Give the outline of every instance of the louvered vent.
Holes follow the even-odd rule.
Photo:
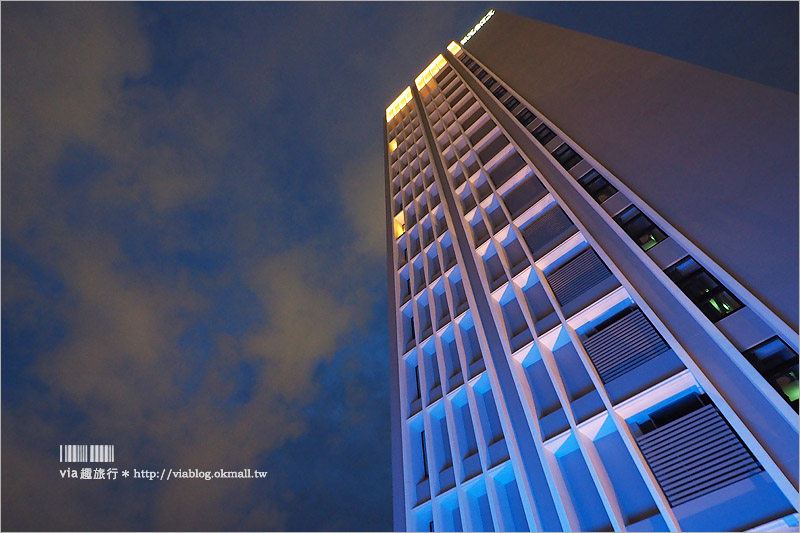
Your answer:
[[[599,283],[611,275],[609,270],[593,250],[589,248],[552,273],[547,276],[547,280],[560,304],[564,305]]]
[[[699,409],[653,430],[637,439],[637,443],[669,502],[674,507],[758,473],[764,470],[738,438],[713,405],[707,405]]]
[[[560,207],[556,206],[545,213],[523,231],[523,236],[534,258],[538,259],[563,241],[569,235],[575,232],[575,226]]]
[[[584,346],[592,362],[604,383],[607,383],[666,351],[670,348],[638,307],[631,312],[584,341]]]

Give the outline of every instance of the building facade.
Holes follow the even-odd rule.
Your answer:
[[[459,44],[451,43],[387,109],[385,121],[386,196],[391,348],[395,529],[414,531],[649,531],[798,530],[797,97],[788,93],[608,41],[492,10]]]

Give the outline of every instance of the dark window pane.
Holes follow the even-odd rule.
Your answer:
[[[526,126],[532,122],[536,117],[528,108],[524,108],[521,112],[516,115],[517,120],[524,126]]]
[[[514,97],[515,96],[511,96],[504,102],[504,106],[511,111],[513,111],[515,107],[519,104],[519,100]]]
[[[500,99],[501,98],[507,93],[507,90],[501,85],[500,84],[493,92],[496,98]]]
[[[582,160],[583,158],[579,155],[568,145],[564,143],[553,152],[553,155],[560,164],[567,170],[569,170]]]
[[[508,138],[501,134],[479,152],[478,157],[485,166],[489,161],[509,144]]]
[[[441,83],[444,78],[449,74],[451,70],[451,66],[447,66],[439,72],[436,76],[435,78],[437,82],[437,83]]]
[[[579,182],[584,188],[598,203],[602,203],[616,193],[618,190],[605,180],[596,170],[593,169],[578,180]]]
[[[533,131],[533,136],[543,145],[545,145],[556,136],[554,132],[548,127],[543,123]]]

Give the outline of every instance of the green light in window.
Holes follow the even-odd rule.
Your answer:
[[[721,313],[722,311],[714,298],[713,298],[709,300],[709,302],[716,310],[717,311]]]
[[[650,235],[649,235],[647,239],[641,246],[645,252],[654,246],[658,243],[658,242],[652,234]]]
[[[726,312],[731,312],[732,310],[731,306],[728,304],[724,302],[723,301],[722,305]]]
[[[783,391],[786,395],[791,401],[796,401],[800,396],[800,383],[796,380],[782,387]]]

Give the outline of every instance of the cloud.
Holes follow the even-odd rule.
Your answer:
[[[287,398],[294,398],[310,390],[311,373],[317,363],[332,357],[338,346],[337,340],[354,326],[356,308],[353,303],[339,297],[326,287],[327,273],[320,270],[319,256],[308,248],[295,248],[269,258],[252,273],[251,286],[259,295],[269,320],[264,326],[248,338],[246,345],[247,351],[266,360],[270,390]]]
[[[316,369],[355,337],[371,317],[376,298],[369,283],[384,280],[382,267],[375,276],[373,265],[384,249],[381,162],[368,157],[351,163],[337,180],[322,179],[333,193],[341,186],[342,198],[319,195],[313,208],[295,205],[278,172],[286,146],[277,133],[273,147],[251,132],[251,120],[274,104],[275,71],[287,67],[278,47],[257,46],[262,34],[261,19],[228,15],[204,37],[202,25],[175,28],[175,40],[193,42],[191,49],[206,61],[181,61],[173,79],[160,78],[146,24],[156,24],[131,4],[14,4],[3,7],[3,238],[22,258],[3,255],[4,368],[19,368],[20,382],[4,388],[3,519],[9,529],[283,529],[289,512],[263,500],[264,482],[129,484],[110,492],[87,485],[76,487],[58,481],[53,449],[64,442],[111,442],[117,444],[122,467],[251,468],[266,461],[270,453],[309,431],[303,409],[317,394]],[[63,331],[44,347],[17,344],[5,351],[8,332],[46,330],[62,323]],[[85,152],[104,162],[94,175],[64,183],[58,172],[83,172],[70,166],[70,154]],[[212,273],[175,258],[187,250],[207,252],[219,258]],[[244,305],[224,302],[228,292],[253,300],[252,316],[228,318],[223,310]],[[286,25],[276,42],[291,41],[306,28],[298,21]],[[288,247],[281,239],[301,225],[321,222]],[[185,341],[197,330],[207,337],[198,347]],[[294,216],[283,219],[270,213],[276,207]],[[13,410],[5,399],[15,393]]]
[[[356,249],[371,259],[376,258],[384,258],[386,253],[385,218],[385,181],[382,155],[377,152],[358,158],[352,158],[337,179],[343,212],[346,219],[355,231],[357,242]]]

